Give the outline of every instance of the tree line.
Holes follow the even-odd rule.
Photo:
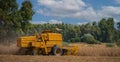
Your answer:
[[[51,30],[57,32],[62,33],[63,37],[63,40],[67,42],[87,42],[88,39],[88,44],[90,40],[92,42],[90,43],[99,42],[106,42],[104,43],[108,42],[112,42],[110,43],[120,41],[120,23],[119,21],[116,25],[114,19],[112,18],[104,18],[100,20],[99,22],[95,22],[95,21],[91,23],[88,23],[80,25],[67,24],[61,23],[63,24],[48,24],[50,23],[44,24],[33,24],[34,29],[31,30],[35,30],[40,33],[42,30]],[[55,31],[55,27],[56,28],[62,29],[62,31]]]

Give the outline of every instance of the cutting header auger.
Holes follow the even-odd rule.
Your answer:
[[[19,37],[17,40],[17,46],[20,47],[19,53],[27,55],[53,55],[57,56],[66,55],[77,55],[78,53],[78,46],[63,46],[62,34],[58,33],[55,33],[49,30],[46,30],[44,31],[40,34],[37,33],[33,36],[27,36]]]

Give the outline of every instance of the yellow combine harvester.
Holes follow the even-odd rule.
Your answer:
[[[27,36],[18,38],[17,42],[17,46],[20,47],[20,54],[22,52],[23,53],[24,51],[24,54],[28,54],[37,55],[41,54],[44,55],[77,55],[78,53],[78,47],[76,46],[63,46],[63,42],[62,44],[63,40],[62,39],[62,35],[58,33],[55,33],[51,31],[47,30],[48,31],[43,31],[42,34],[37,34],[33,36]]]

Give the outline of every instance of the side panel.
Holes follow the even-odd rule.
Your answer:
[[[58,33],[48,33],[47,36],[48,40],[46,42],[47,47],[53,47],[55,45],[62,46],[62,35]]]
[[[62,41],[46,41],[47,48],[48,47],[53,47],[55,45],[62,46]]]
[[[36,41],[36,37],[34,36],[24,36],[26,37],[21,37],[17,39],[17,46],[20,47],[29,47],[31,42],[35,42]]]
[[[57,41],[62,41],[62,35],[57,33],[48,33],[48,40],[50,41],[54,41],[52,40]]]
[[[44,48],[44,45],[42,41],[40,42],[32,42],[32,46],[38,48]]]

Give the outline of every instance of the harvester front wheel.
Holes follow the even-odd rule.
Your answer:
[[[37,50],[33,50],[33,55],[37,55]]]
[[[20,48],[17,53],[19,55],[26,55],[27,48]]]
[[[63,55],[63,51],[59,46],[55,46],[54,48],[53,46],[52,53],[52,54],[56,56],[60,56]]]

